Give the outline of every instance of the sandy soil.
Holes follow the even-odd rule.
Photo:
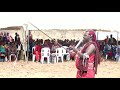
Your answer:
[[[27,64],[24,60],[20,60],[20,61],[16,63],[14,62],[0,62],[0,78],[76,78],[76,72],[75,61],[69,61],[61,63],[61,62],[53,64],[42,64],[39,62],[35,62],[29,61]],[[112,60],[104,61],[104,59],[98,67],[98,75],[97,73],[96,78],[120,78],[120,62],[110,61]]]

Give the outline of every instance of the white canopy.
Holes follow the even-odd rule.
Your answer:
[[[0,12],[0,27],[2,28],[10,26],[23,26],[25,29],[26,31],[26,25],[28,30],[35,30],[37,29],[28,23],[29,22],[30,22],[37,26],[40,29],[95,29],[110,30],[114,32],[114,31],[118,31],[119,33],[120,23],[120,12]],[[105,36],[107,35],[103,35],[103,37]],[[100,35],[99,35],[100,37],[102,36]],[[119,36],[120,38],[120,35]]]

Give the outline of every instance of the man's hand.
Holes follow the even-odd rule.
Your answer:
[[[71,50],[73,50],[74,46],[70,45],[69,48]]]

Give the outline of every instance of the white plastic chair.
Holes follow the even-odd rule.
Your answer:
[[[21,45],[22,44],[18,45],[17,52],[18,52],[18,56],[19,56],[21,49]]]
[[[120,62],[120,55],[117,55],[116,53],[115,57],[117,62]]]
[[[45,47],[41,49],[41,63],[43,64],[44,63],[44,59],[47,58],[47,62],[49,65],[50,61],[50,48]]]
[[[14,56],[17,62],[17,58],[16,54],[10,54],[9,58],[10,62],[13,55]]]
[[[52,62],[56,63],[56,53],[51,53],[51,58]]]
[[[70,60],[70,53],[67,52],[67,48],[70,48],[66,46],[64,46],[60,48],[64,49],[63,50],[63,55],[66,55],[66,60]]]
[[[6,54],[1,54],[0,56],[1,61],[3,62],[3,58],[2,60],[1,58],[4,57],[4,60],[7,61],[7,56],[4,55]]]
[[[34,63],[35,59],[35,54],[34,53],[35,47],[36,46],[32,47],[32,60]]]
[[[59,58],[60,58],[63,63],[63,56],[64,56],[63,52],[63,48],[57,48],[56,51],[56,60],[58,64]]]
[[[20,51],[21,49],[21,44],[19,45],[18,46],[17,50]]]
[[[117,62],[120,62],[120,53],[118,53],[118,50],[120,50],[120,47],[116,48],[116,50],[117,52],[115,56]]]

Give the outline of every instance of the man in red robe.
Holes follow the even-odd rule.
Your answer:
[[[96,36],[94,31],[93,30],[90,30],[86,31],[83,38],[84,44],[83,48],[81,48],[83,49],[79,51],[79,50],[72,46],[70,46],[76,54],[76,63],[77,73],[76,77],[79,78],[95,78],[95,74],[97,74],[97,67],[99,63],[100,65],[100,57],[99,48],[98,48],[99,46],[96,40]]]
[[[37,43],[36,42],[34,53],[36,57],[36,61],[39,62],[41,59],[41,52],[42,46],[40,42],[38,40]]]

